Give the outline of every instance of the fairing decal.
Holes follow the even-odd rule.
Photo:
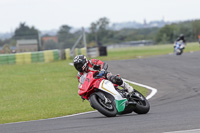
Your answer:
[[[118,100],[115,99],[116,107],[119,114],[120,112],[124,111],[125,107],[125,104],[127,100],[128,99]]]
[[[103,87],[103,85],[105,81],[104,79],[103,82],[101,86],[101,88],[105,90],[114,95],[117,95],[112,92]]]

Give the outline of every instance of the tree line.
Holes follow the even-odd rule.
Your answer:
[[[150,28],[130,29],[123,29],[116,31],[113,30],[108,28],[109,20],[106,18],[100,18],[96,23],[92,23],[90,28],[90,32],[88,34],[88,42],[91,43],[94,41],[97,44],[113,44],[125,42],[130,41],[149,40],[153,40],[154,44],[161,44],[172,43],[177,39],[180,34],[184,34],[185,37],[188,42],[193,42],[198,40],[198,35],[200,35],[200,20],[187,21],[176,23],[168,24],[161,28],[155,27]]]
[[[155,42],[158,43],[173,43],[176,38],[181,34],[185,34],[184,35],[186,39],[186,41],[191,42],[197,41],[198,39],[198,35],[200,35],[200,20],[195,20],[193,21],[187,21],[179,23],[175,23],[168,25],[165,26],[159,30],[155,37]]]
[[[145,40],[151,40],[156,44],[158,44],[173,43],[180,34],[184,34],[186,39],[188,42],[197,41],[198,37],[200,33],[200,20],[187,21],[176,23],[168,24],[161,28],[155,27],[150,28],[130,29],[112,30],[109,26],[110,22],[108,18],[104,17],[96,21],[97,22],[92,22],[89,28],[86,32],[87,42],[88,46],[99,46],[103,45],[116,44],[124,42],[132,41]],[[72,28],[68,25],[61,25],[57,33],[58,42],[54,42],[50,41],[45,43],[43,48],[48,49],[53,49],[58,48],[62,49],[67,48],[71,48],[76,41],[82,33],[81,29],[75,32],[71,32]],[[19,27],[14,31],[14,35],[10,38],[5,40],[0,40],[0,46],[3,46],[5,44],[14,45],[12,46],[16,45],[16,40],[21,39],[38,39],[40,31],[33,26],[31,27],[27,25],[24,23],[20,23]],[[50,36],[48,35],[43,35],[46,36]]]

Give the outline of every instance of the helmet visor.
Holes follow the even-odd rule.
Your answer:
[[[81,63],[77,63],[79,64],[75,64],[75,68],[80,72],[84,71],[82,70],[83,64]]]

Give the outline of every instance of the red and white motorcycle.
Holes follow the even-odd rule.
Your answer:
[[[117,115],[118,114],[125,114],[134,112],[138,114],[144,114],[148,113],[150,109],[150,105],[146,98],[139,92],[138,91],[134,89],[134,91],[131,95],[127,93],[127,91],[123,89],[119,89],[117,85],[114,84],[108,80],[103,76],[104,77],[99,77],[97,72],[88,72],[90,73],[85,73],[81,76],[80,80],[79,89],[79,95],[83,98],[89,100],[91,107],[92,107],[97,110],[102,114],[108,117],[113,117]]]

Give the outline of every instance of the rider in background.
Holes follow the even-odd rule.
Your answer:
[[[113,75],[112,73],[107,71],[108,67],[108,64],[100,60],[96,59],[87,60],[87,58],[83,55],[77,55],[74,59],[73,61],[74,65],[74,66],[78,72],[77,76],[79,83],[81,82],[79,81],[80,77],[85,73],[83,72],[87,73],[91,71],[99,71],[99,76],[103,76],[104,75],[106,79],[107,79],[113,83],[118,85],[127,90],[129,94],[133,92],[133,88],[127,83],[122,80],[122,78],[121,78],[117,75]]]
[[[185,49],[186,41],[184,37],[184,34],[180,34],[178,38],[176,40],[174,44],[174,49],[175,47],[177,42],[182,41],[182,42],[184,46]]]

